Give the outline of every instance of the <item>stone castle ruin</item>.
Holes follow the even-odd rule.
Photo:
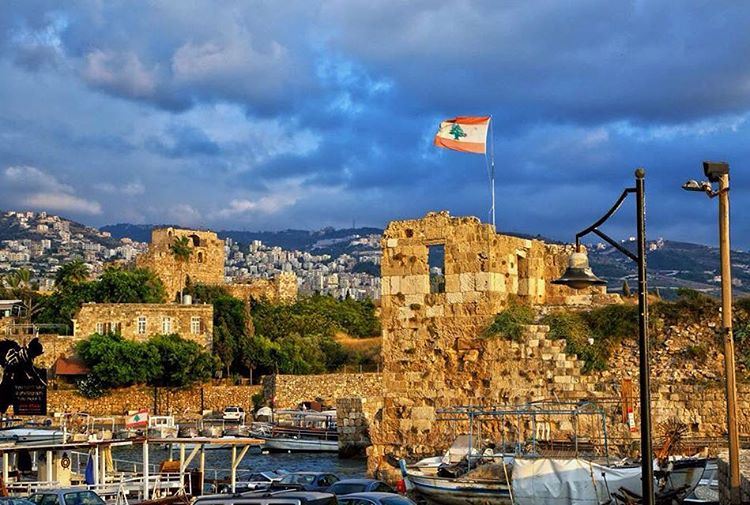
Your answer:
[[[573,247],[499,234],[475,217],[451,217],[447,212],[429,213],[422,219],[390,222],[382,239],[382,292],[381,296],[383,401],[367,403],[376,407],[365,413],[370,423],[369,433],[372,445],[368,450],[368,471],[392,480],[398,473],[392,465],[394,458],[432,456],[448,447],[462,427],[440,420],[439,410],[462,405],[507,406],[548,399],[578,401],[584,399],[608,401],[612,435],[625,444],[634,437],[623,420],[621,400],[625,382],[632,398],[637,399],[637,351],[635,344],[625,343],[613,356],[610,370],[585,374],[578,356],[565,354],[566,341],[548,338],[549,326],[527,324],[520,339],[483,338],[483,333],[497,314],[513,303],[529,305],[538,313],[569,309],[580,310],[595,306],[622,302],[619,296],[606,293],[605,287],[579,291],[550,283],[564,272]],[[674,355],[667,345],[652,349],[652,373],[654,378],[652,395],[654,426],[678,414],[696,436],[717,436],[723,431],[723,396],[719,380],[697,388],[695,374],[676,377]],[[555,420],[548,428],[558,436],[572,430],[568,420]],[[528,437],[531,426],[507,426]],[[666,329],[666,343],[679,330]],[[744,419],[744,432],[748,431],[750,419]]]
[[[170,300],[179,300],[180,294],[188,280],[193,284],[219,285],[224,283],[224,268],[225,256],[224,243],[214,232],[183,229],[169,227],[152,230],[152,237],[147,253],[140,255],[136,258],[136,266],[152,270],[161,279]],[[188,259],[184,261],[179,260],[175,257],[170,248],[176,239],[182,237],[187,237],[192,251]]]
[[[169,299],[179,301],[180,294],[188,282],[192,284],[219,285],[225,286],[231,295],[249,302],[251,298],[259,299],[264,298],[274,302],[287,303],[295,301],[298,293],[297,277],[294,273],[285,272],[272,279],[254,279],[243,282],[225,284],[224,266],[226,256],[224,243],[215,232],[175,228],[154,229],[147,253],[137,256],[136,261],[137,267],[150,269],[162,280]],[[177,259],[170,248],[176,239],[187,236],[192,251],[188,259],[184,261]]]

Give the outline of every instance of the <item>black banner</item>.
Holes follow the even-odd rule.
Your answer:
[[[9,406],[13,405],[15,415],[46,415],[47,409],[47,399],[46,395],[47,383],[47,375],[45,370],[34,366],[33,360],[43,353],[43,348],[38,338],[33,338],[25,347],[16,342],[8,339],[0,341],[0,365],[2,373],[0,381],[0,414],[5,414]]]
[[[25,383],[15,384],[15,392],[14,411],[15,415],[25,416],[29,415],[47,415],[47,398],[46,371],[35,367],[36,371],[36,376],[41,380]]]

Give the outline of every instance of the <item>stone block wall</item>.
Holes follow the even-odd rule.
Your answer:
[[[435,409],[455,405],[519,402],[546,397],[552,387],[564,394],[582,392],[584,387],[579,380],[581,364],[563,353],[564,344],[530,337],[522,349],[517,343],[483,340],[478,338],[497,313],[507,307],[511,300],[530,305],[585,305],[618,301],[618,297],[609,295],[600,287],[581,292],[551,284],[566,268],[572,246],[549,245],[543,242],[499,234],[488,224],[482,224],[476,217],[451,217],[447,212],[429,213],[422,219],[390,222],[382,239],[381,321],[383,328],[383,376],[385,393],[381,419],[373,432],[372,462],[379,462],[384,455],[427,454],[451,437],[434,426]],[[443,246],[444,291],[431,287],[429,257],[432,246]]]
[[[298,294],[298,289],[297,276],[292,272],[282,272],[272,280],[264,279],[256,279],[246,282],[241,282],[229,284],[225,286],[229,293],[233,296],[248,302],[252,299],[258,300],[265,299],[272,302],[285,304],[295,302]]]
[[[263,379],[263,389],[265,398],[269,402],[274,399],[274,407],[282,409],[289,408],[294,408],[302,402],[320,399],[329,406],[335,406],[337,399],[355,397],[368,399],[373,398],[378,399],[383,397],[383,379],[381,374],[375,373],[360,373],[356,374],[288,375],[276,375],[268,376]]]
[[[209,349],[212,347],[213,324],[213,306],[209,304],[183,305],[175,304],[108,304],[84,303],[73,320],[74,326],[74,337],[85,338],[101,330],[118,331],[124,338],[141,341],[145,340],[154,335],[166,333],[164,325],[165,318],[169,320],[171,329],[168,333],[177,333],[183,338],[192,340]]]
[[[114,390],[101,398],[87,399],[73,390],[49,389],[48,394],[48,411],[50,416],[56,412],[86,412],[95,416],[121,415],[130,410],[148,408],[153,414],[155,404],[159,414],[172,414],[176,416],[197,416],[201,414],[201,406],[208,410],[221,411],[226,407],[232,405],[242,406],[247,413],[252,411],[252,396],[262,390],[260,386],[240,386],[220,384],[206,384],[185,389],[170,389],[139,386]],[[201,389],[203,401],[201,405]]]
[[[338,437],[339,435],[339,456],[344,457],[360,457],[365,455],[367,447],[371,446],[370,431],[370,426],[377,412],[382,406],[382,398],[376,398],[349,397],[337,399],[336,404]]]
[[[179,293],[184,288],[185,282],[188,276],[192,284],[220,285],[224,283],[224,272],[225,254],[224,243],[215,232],[174,228],[153,229],[151,242],[147,252],[136,257],[136,263],[138,267],[150,269],[161,279],[165,287],[169,301],[179,300]],[[178,261],[171,252],[170,247],[178,237],[188,237],[192,252],[188,260],[184,262]]]
[[[731,505],[731,501],[729,472],[729,463],[728,452],[722,452],[719,456],[718,462],[719,498],[720,505]],[[745,504],[750,503],[750,450],[740,450],[740,503]]]

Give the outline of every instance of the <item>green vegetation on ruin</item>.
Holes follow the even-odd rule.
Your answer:
[[[583,362],[583,373],[606,370],[613,351],[627,340],[637,341],[638,331],[638,306],[630,303],[595,308],[585,311],[564,311],[551,313],[537,319],[530,307],[512,303],[503,311],[496,315],[493,321],[483,333],[481,337],[501,337],[517,342],[521,341],[525,325],[538,323],[549,326],[548,338],[566,340],[565,353],[578,356]],[[680,325],[718,323],[720,312],[720,301],[702,293],[687,289],[679,289],[674,301],[653,300],[650,305],[650,330],[652,341],[666,327]],[[745,370],[750,370],[750,298],[739,298],[734,303],[734,331],[737,359],[743,365]],[[712,347],[722,350],[718,333],[715,341],[690,344],[679,351],[684,358],[698,362],[705,361]]]

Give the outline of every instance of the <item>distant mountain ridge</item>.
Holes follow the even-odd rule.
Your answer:
[[[719,290],[718,270],[719,266],[719,256],[717,247],[685,242],[657,239],[649,242],[647,259],[649,275],[649,288],[664,290],[663,295],[668,297],[678,288],[682,287],[699,290],[716,295]],[[383,229],[370,227],[338,229],[328,228],[314,231],[289,229],[281,231],[265,231],[259,232],[224,230],[218,232],[219,237],[232,239],[245,245],[253,240],[260,240],[266,245],[299,250],[330,254],[335,257],[341,254],[352,252],[354,248],[345,242],[335,243],[337,239],[359,235],[383,234]],[[608,244],[589,245],[591,265],[596,274],[608,281],[610,290],[619,291],[626,279],[632,289],[636,289],[636,269],[633,262]],[[750,294],[750,252],[732,251],[734,290],[739,294]],[[150,238],[150,232],[154,225],[119,224],[103,227],[102,231],[109,231],[113,237],[128,237],[146,243]],[[543,240],[549,243],[560,243],[542,236],[513,232],[504,232],[517,237]],[[621,245],[635,252],[636,242],[626,241]]]
[[[216,233],[222,239],[230,238],[236,242],[247,244],[255,240],[261,240],[265,245],[281,247],[285,249],[308,250],[312,249],[316,243],[322,240],[338,239],[356,235],[382,234],[383,230],[379,228],[367,227],[340,229],[328,227],[315,231],[290,229],[279,231],[261,231],[255,232],[251,231],[221,230]],[[140,242],[149,242],[152,229],[172,226],[180,227],[176,225],[137,225],[125,223],[103,226],[100,230],[111,233],[112,237],[119,238],[127,237]]]

